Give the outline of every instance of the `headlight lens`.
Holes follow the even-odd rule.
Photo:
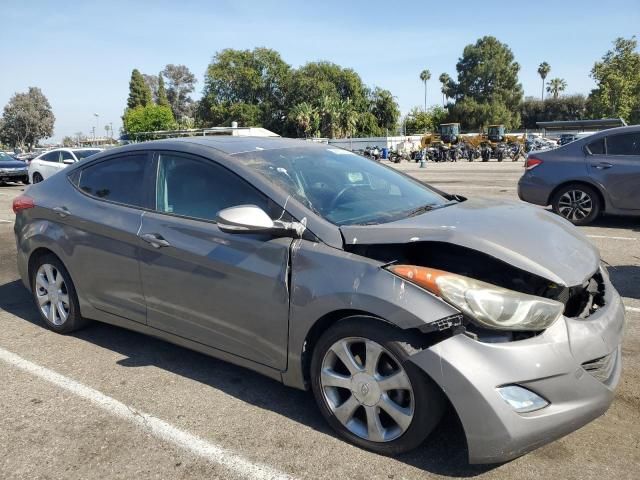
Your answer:
[[[458,308],[481,326],[494,329],[537,331],[546,329],[562,315],[564,305],[557,301],[510,290],[467,277],[431,268],[408,265],[392,265],[387,268],[395,274],[432,292]]]

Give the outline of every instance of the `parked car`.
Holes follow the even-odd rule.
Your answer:
[[[585,225],[591,223],[602,213],[617,215],[639,216],[640,213],[640,126],[631,126],[607,130],[589,135],[553,150],[542,152],[532,152],[525,163],[525,172],[518,183],[518,194],[521,200],[544,206],[552,205],[553,211],[577,225]]]
[[[21,182],[25,184],[29,182],[27,168],[25,163],[3,152],[0,152],[0,184],[8,182]]]
[[[70,333],[93,319],[132,329],[247,367],[296,388],[312,390],[322,415],[343,439],[381,454],[397,454],[417,447],[431,434],[443,415],[457,415],[466,433],[470,462],[485,463],[509,460],[576,429],[607,411],[620,377],[624,309],[595,248],[574,226],[543,210],[518,202],[467,199],[438,191],[380,163],[331,146],[281,138],[197,137],[134,144],[99,154],[29,188],[13,201],[18,269],[46,326],[59,333]]]
[[[38,156],[29,162],[29,179],[31,183],[38,183],[68,166],[77,162],[82,159],[103,151],[103,149],[97,148],[61,148],[42,153]]]

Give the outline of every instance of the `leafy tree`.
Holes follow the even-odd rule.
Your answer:
[[[551,94],[555,100],[558,98],[561,92],[562,92],[566,89],[567,85],[566,81],[561,78],[552,78],[548,83],[547,88],[547,92]]]
[[[424,134],[422,133],[437,131],[438,126],[445,121],[447,114],[447,110],[439,105],[430,107],[426,112],[418,107],[414,107],[407,115],[404,121],[406,134]]]
[[[586,114],[586,97],[579,94],[577,95],[560,96],[557,98],[548,98],[542,101],[539,98],[527,97],[521,105],[520,110],[523,128],[530,129],[538,128],[536,122],[544,121],[579,120],[585,118]]]
[[[189,117],[193,116],[194,110],[194,103],[190,96],[195,88],[196,78],[185,65],[180,65],[168,64],[161,73],[167,80],[167,98],[170,104],[175,119],[181,120],[184,116]]]
[[[424,69],[420,74],[420,79],[424,84],[424,110],[426,113],[427,107],[427,85],[428,79],[429,81],[431,77],[431,73],[428,69]]]
[[[456,102],[450,109],[452,120],[462,122],[467,129],[481,128],[492,123],[500,123],[505,124],[507,128],[516,128],[520,125],[519,108],[523,94],[521,85],[518,81],[519,64],[515,62],[513,54],[507,45],[500,42],[493,36],[485,36],[472,45],[468,45],[464,48],[463,53],[456,66],[458,74],[458,81],[454,86]]]
[[[139,106],[131,109],[127,109],[123,117],[123,128],[126,133],[136,140],[144,140],[153,138],[153,135],[140,135],[143,133],[165,130],[169,130],[175,128],[175,121],[170,107],[152,104],[145,106]]]
[[[0,141],[9,145],[23,149],[32,150],[39,140],[52,136],[55,118],[48,100],[40,89],[36,87],[30,87],[26,93],[15,93],[4,108],[3,115],[0,121]]]
[[[262,126],[277,132],[281,132],[285,114],[284,97],[290,73],[290,66],[284,62],[276,51],[265,48],[256,48],[252,50],[225,49],[217,53],[208,68],[205,78],[205,87],[198,113],[199,121],[205,125],[220,125],[228,120],[230,108],[244,113],[244,120],[251,120],[253,126]],[[247,105],[251,105],[251,114],[247,115],[249,111]]]
[[[400,115],[400,111],[398,105],[390,91],[376,87],[370,95],[371,112],[376,117],[380,131],[393,133],[396,129]]]
[[[630,123],[640,123],[640,54],[637,50],[638,44],[634,36],[628,39],[618,38],[613,42],[615,47],[603,56],[601,61],[595,63],[590,75],[597,83],[597,87],[589,94],[588,107],[592,117],[621,117]]]
[[[158,76],[146,74],[142,74],[145,83],[149,88],[151,92],[152,96],[152,101],[157,103],[158,99],[158,92],[159,80]]]
[[[537,71],[542,80],[542,87],[541,100],[544,100],[544,94],[545,80],[551,69],[551,66],[545,61],[539,65]]]
[[[67,148],[72,147],[76,145],[76,141],[73,137],[69,136],[65,136],[62,140],[62,145]]]
[[[455,91],[455,86],[453,81],[447,73],[443,73],[439,76],[439,80],[441,84],[441,91],[443,95],[443,107],[446,106],[446,100],[452,96],[454,89]]]
[[[303,102],[296,105],[289,111],[288,116],[289,120],[296,125],[296,128],[298,136],[303,136],[307,138],[315,135],[319,127],[319,118],[318,113],[313,106],[306,102]]]
[[[171,107],[170,103],[168,99],[163,77],[161,73],[157,77],[158,89],[157,87],[156,104],[158,105],[167,107]]]
[[[140,106],[144,107],[152,103],[152,93],[150,88],[145,82],[144,78],[138,69],[133,69],[129,85],[129,96],[127,102],[127,109],[133,109]]]

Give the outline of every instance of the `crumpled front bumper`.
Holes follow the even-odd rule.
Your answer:
[[[605,306],[586,319],[561,318],[542,334],[525,340],[505,343],[483,343],[462,334],[450,338],[412,356],[411,360],[431,376],[440,386],[455,408],[465,431],[471,463],[492,463],[510,460],[573,431],[604,413],[612,402],[621,371],[621,343],[624,326],[624,308],[620,296],[605,277]],[[497,387],[513,384],[520,385],[545,398],[550,404],[540,410],[524,414],[516,413],[499,395]],[[606,379],[599,380],[583,368],[581,364],[612,355]]]

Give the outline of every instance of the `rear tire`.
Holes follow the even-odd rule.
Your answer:
[[[35,184],[43,181],[43,178],[40,173],[36,172],[32,175],[34,185]]]
[[[376,319],[368,317],[352,317],[338,322],[323,334],[314,348],[311,366],[311,384],[316,401],[323,416],[339,436],[360,447],[384,455],[396,455],[414,449],[423,443],[440,421],[445,403],[444,397],[438,386],[418,367],[408,359],[425,340],[421,336],[387,325]],[[388,381],[393,377],[394,383]]]
[[[554,212],[578,226],[586,225],[594,221],[600,215],[602,208],[600,197],[594,188],[583,184],[571,184],[563,187],[555,193],[552,199],[552,208]]]
[[[67,270],[60,260],[54,254],[47,254],[39,258],[33,268],[31,279],[32,294],[37,310],[49,329],[62,334],[70,333],[83,327],[88,323],[80,314],[79,303],[75,287]]]

